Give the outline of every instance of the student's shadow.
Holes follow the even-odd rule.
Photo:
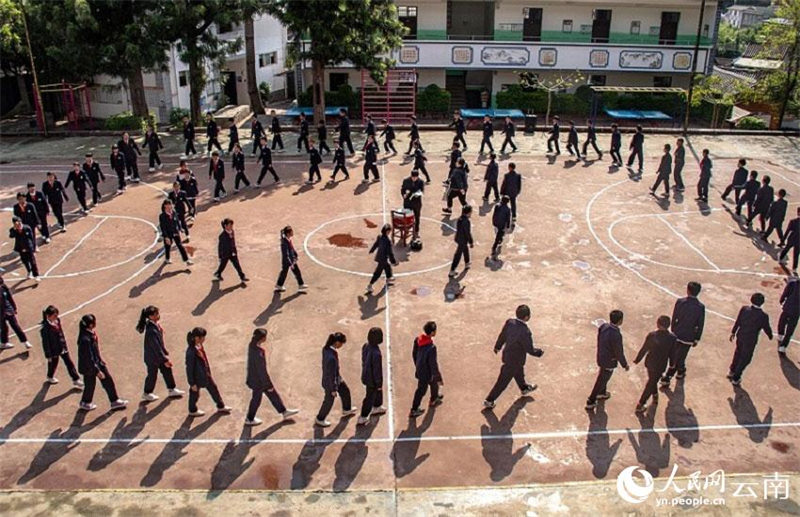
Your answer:
[[[609,165],[607,173],[610,174],[615,174],[620,171],[620,167],[615,165]]]
[[[572,159],[566,159],[563,163],[563,168],[565,169],[569,169],[573,168],[578,164],[580,160],[574,159],[570,158]]]
[[[479,216],[484,217],[489,214],[493,212],[493,209],[495,205],[487,200],[483,200],[481,204],[478,208]]]
[[[643,174],[640,172],[635,171],[631,166],[627,167],[629,179],[634,182],[641,182]]]
[[[457,278],[449,278],[447,283],[443,289],[443,298],[446,303],[450,303],[462,297],[466,286],[462,286],[460,282],[466,276],[466,271],[462,271]]]
[[[588,413],[590,420],[589,427],[587,432],[585,449],[587,457],[593,466],[592,472],[595,477],[599,479],[605,478],[608,473],[611,464],[616,454],[622,443],[622,439],[617,439],[612,445],[610,442],[610,436],[607,430],[608,417],[604,407],[604,401],[600,401],[595,411]]]
[[[780,364],[782,373],[792,388],[800,391],[800,369],[795,365],[793,360],[789,358],[784,354],[780,354]]]
[[[332,180],[328,179],[321,190],[325,191],[326,190],[332,190],[336,189],[343,180],[337,181],[339,182]]]
[[[181,458],[187,454],[184,450],[192,441],[200,436],[222,417],[222,413],[216,412],[194,428],[190,426],[195,419],[187,416],[179,428],[174,434],[172,438],[165,446],[150,466],[147,472],[140,482],[140,486],[147,487],[155,487],[161,480],[165,471],[178,462]]]
[[[682,204],[684,201],[684,193],[678,190],[673,190],[673,201],[677,204]]]
[[[379,314],[385,310],[385,306],[378,308],[378,304],[379,300],[383,299],[383,295],[386,288],[384,286],[380,291],[365,295],[358,295],[357,299],[361,313],[361,320],[367,320]]]
[[[360,195],[368,191],[370,187],[372,184],[372,182],[365,183],[361,182],[359,182],[355,188],[354,191],[354,195]]]
[[[680,447],[687,448],[691,448],[699,439],[698,421],[692,409],[685,406],[685,402],[684,379],[678,379],[676,383],[674,391],[664,390],[663,392],[668,399],[665,415],[666,425],[671,435],[677,440]]]
[[[192,311],[192,315],[197,316],[203,315],[213,304],[224,296],[238,289],[246,287],[246,284],[241,282],[227,287],[223,289],[220,288],[220,281],[212,281],[210,289],[208,293],[198,304]]]
[[[641,429],[638,433],[638,440],[633,432],[629,429],[627,432],[629,440],[636,454],[637,461],[644,466],[647,471],[656,478],[661,470],[670,466],[670,437],[669,433],[665,433],[662,441],[661,437],[653,429],[653,423],[656,410],[656,406],[650,405],[645,413],[641,414],[637,414]]]
[[[713,212],[711,208],[707,202],[699,200],[696,200],[696,203],[701,214],[705,217],[710,216]]]
[[[253,320],[253,324],[260,327],[266,325],[270,318],[276,314],[280,313],[281,308],[286,304],[303,295],[303,292],[297,292],[284,298],[281,297],[281,293],[278,292],[274,292],[270,303],[261,314],[260,314]]]
[[[44,400],[51,386],[50,384],[43,383],[41,387],[30,403],[19,411],[4,425],[0,431],[0,447],[4,444],[11,434],[29,423],[31,419],[39,413],[48,409],[56,405],[72,395],[76,395],[81,393],[75,390],[68,390],[52,398]]]
[[[436,408],[431,406],[425,414],[421,425],[417,426],[417,418],[409,418],[408,427],[402,431],[400,433],[395,441],[391,455],[394,465],[394,472],[396,477],[400,478],[412,473],[418,467],[430,456],[429,452],[418,457],[418,453],[421,442],[420,438],[429,428],[432,423]]]
[[[342,418],[326,437],[323,428],[315,426],[313,432],[313,438],[305,442],[292,468],[292,475],[290,486],[291,490],[301,490],[307,488],[310,484],[314,474],[320,467],[321,463],[321,459],[327,447],[341,436],[348,424],[349,418]]]
[[[452,217],[449,215],[443,215],[440,221],[440,227],[442,236],[446,237],[454,235],[456,230],[454,224]]]
[[[162,273],[163,270],[166,264],[162,262],[156,270],[141,283],[132,287],[129,292],[129,298],[135,298],[140,296],[145,290],[163,280],[180,275],[187,274],[191,274],[191,270],[187,267],[183,269],[179,270],[170,271],[166,273]]]
[[[30,357],[30,352],[27,350],[23,350],[13,355],[0,359],[0,365],[16,360],[27,361]],[[6,354],[0,354],[1,356]]]
[[[494,272],[498,271],[503,269],[504,261],[498,257],[498,260],[493,260],[489,257],[486,257],[484,261],[485,267]]]
[[[525,455],[530,448],[530,444],[526,444],[513,451],[514,441],[511,433],[515,422],[525,405],[532,401],[532,397],[519,397],[499,420],[493,410],[485,410],[481,412],[488,423],[481,425],[481,432],[482,456],[491,469],[490,479],[495,482],[500,482],[512,473],[516,465]]]
[[[297,196],[314,189],[314,184],[303,183],[296,191],[292,193],[293,196]]]
[[[547,154],[546,157],[548,165],[554,165],[557,159],[557,155],[553,154]]]
[[[772,424],[772,409],[770,405],[763,419],[759,419],[758,412],[751,399],[748,392],[739,386],[734,387],[734,388],[734,398],[728,398],[729,405],[736,418],[737,423],[742,426],[748,426],[747,429],[749,437],[754,443],[761,443],[767,438]]]
[[[585,168],[589,168],[599,159],[595,159],[589,160],[590,159],[585,159],[584,158],[582,167]]]
[[[25,279],[21,279],[12,286],[11,287],[12,291],[16,294],[18,294],[28,290],[34,289],[38,289],[40,284],[37,282],[28,283],[27,285],[23,285],[27,280]]]
[[[335,474],[335,478],[333,482],[333,489],[336,493],[345,491],[349,488],[363,466],[367,458],[369,448],[366,441],[371,437],[378,423],[378,419],[372,418],[367,424],[361,426],[357,426],[354,436],[346,442],[335,462],[334,468]]]
[[[662,210],[663,211],[668,211],[671,203],[668,197],[664,197],[659,196],[655,197],[654,198],[656,203]]]

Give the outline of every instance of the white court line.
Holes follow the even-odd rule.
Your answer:
[[[394,414],[393,401],[392,378],[391,343],[390,298],[389,293],[390,289],[387,283],[384,294],[385,304],[384,316],[385,314],[385,325],[387,374],[387,391],[386,398],[388,402],[388,428],[389,440],[393,439],[395,435],[394,428]],[[383,225],[387,224],[386,187],[387,178],[386,178],[384,165],[381,163],[381,189],[382,211]]]
[[[60,265],[74,252],[93,234],[94,234],[107,219],[107,217],[102,217],[98,223],[89,231],[70,249],[54,264],[45,272],[43,276],[46,277],[57,267]]]
[[[669,223],[663,215],[659,215],[658,218],[661,221],[677,236],[688,246],[693,250],[715,270],[719,272],[720,268],[709,259],[702,251],[689,241],[689,239],[687,238]]]

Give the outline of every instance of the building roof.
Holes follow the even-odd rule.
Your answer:
[[[741,57],[734,60],[733,65],[736,68],[742,68],[760,70],[777,70],[781,68],[783,64],[782,60],[751,58]]]
[[[776,48],[766,47],[762,44],[756,43],[750,43],[744,49],[741,56],[743,58],[751,58],[771,60],[785,60],[788,53],[788,46],[784,45]]]

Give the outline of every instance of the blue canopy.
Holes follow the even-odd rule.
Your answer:
[[[460,112],[463,118],[482,118],[487,115],[493,118],[503,118],[507,116],[513,118],[524,118],[524,114],[521,110],[515,109],[461,109]]]
[[[670,116],[660,111],[646,110],[615,110],[604,108],[604,112],[613,118],[622,119],[635,119],[666,120],[671,120]]]
[[[313,115],[313,107],[293,107],[286,110],[283,116],[292,117],[298,117],[301,113],[305,113],[307,115]],[[330,106],[325,108],[325,116],[337,116],[342,108],[343,109],[347,110],[347,108],[343,106],[338,106],[330,107]]]

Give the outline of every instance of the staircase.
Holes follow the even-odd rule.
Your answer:
[[[458,110],[466,106],[466,77],[464,73],[457,75],[446,75],[445,82],[445,88],[451,95],[450,112]]]
[[[415,114],[416,100],[416,71],[405,69],[401,70],[393,69],[388,71],[384,84],[378,84],[372,79],[367,71],[362,70],[361,101],[361,109],[362,117],[366,122],[366,114],[371,115],[377,124],[384,117],[390,122],[407,122],[410,116]]]

